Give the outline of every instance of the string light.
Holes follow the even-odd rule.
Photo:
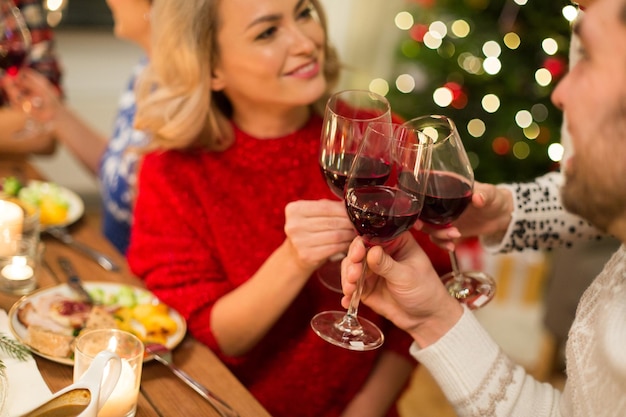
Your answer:
[[[565,18],[567,20],[572,23],[577,17],[579,13],[578,9],[572,5],[566,5],[562,10],[562,14]]]
[[[499,97],[494,94],[486,94],[481,101],[482,106],[484,110],[490,113],[494,113],[499,109],[500,105],[500,101]]]
[[[542,41],[542,48],[546,54],[551,55],[555,55],[558,51],[558,44],[555,39],[551,38],[547,38]]]
[[[397,27],[402,30],[408,30],[412,28],[414,24],[414,19],[411,13],[407,12],[408,11],[403,11],[398,13],[395,17],[394,22],[396,26]]]
[[[548,156],[551,160],[555,162],[559,162],[563,160],[562,159],[564,155],[564,150],[563,146],[559,143],[553,143],[548,146],[548,153],[547,151]]]
[[[535,79],[536,81],[539,85],[544,87],[549,85],[552,81],[552,75],[548,69],[544,68],[539,68],[535,73]]]
[[[458,38],[464,38],[468,36],[471,30],[470,25],[467,21],[463,20],[457,20],[453,22],[451,26],[451,30],[452,34]]]
[[[368,87],[370,91],[371,91],[380,95],[385,96],[388,94],[389,90],[389,85],[387,81],[381,78],[378,78],[371,80]]]

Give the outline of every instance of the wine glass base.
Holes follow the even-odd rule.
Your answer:
[[[345,311],[328,311],[316,314],[311,321],[311,326],[316,334],[326,341],[337,346],[350,350],[361,351],[366,351],[373,350],[381,346],[384,341],[384,335],[376,325],[367,319],[362,318],[348,317]]]
[[[337,260],[331,258],[320,267],[316,271],[316,275],[319,281],[327,288],[337,293],[341,294],[343,293],[341,285],[341,261],[344,257],[343,255]]]
[[[495,294],[496,286],[494,279],[485,273],[478,271],[465,271],[456,275],[451,271],[440,278],[450,294],[460,302],[467,305],[472,310],[477,309],[482,307],[492,300]]]

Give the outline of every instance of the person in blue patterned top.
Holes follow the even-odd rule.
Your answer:
[[[57,89],[44,77],[34,71],[23,70],[23,75],[15,84],[7,86],[7,91],[10,97],[17,94],[17,88],[27,88],[30,94],[36,95],[42,99],[42,107],[32,115],[50,126],[56,139],[67,147],[87,169],[99,177],[103,208],[102,213],[103,221],[102,225],[104,234],[121,253],[125,254],[128,245],[135,184],[135,169],[139,155],[137,150],[146,143],[146,133],[133,129],[133,122],[135,114],[135,101],[134,86],[136,78],[147,64],[150,44],[150,13],[152,0],[106,0],[112,12],[115,24],[114,29],[115,35],[119,38],[128,40],[140,46],[146,54],[135,67],[118,103],[118,110],[112,135],[110,139],[98,133],[62,101]]]

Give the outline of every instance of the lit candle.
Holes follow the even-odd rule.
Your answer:
[[[102,408],[98,413],[98,417],[121,417],[125,416],[136,407],[139,387],[139,377],[127,360],[122,358],[122,365],[120,377],[114,389]]]
[[[22,226],[24,219],[24,213],[22,209],[18,204],[4,200],[0,200],[0,256],[9,256],[14,254],[16,250],[15,245],[16,238],[17,240],[22,232]]]
[[[3,267],[0,273],[7,279],[15,281],[21,281],[29,279],[33,277],[34,271],[32,267],[28,265],[26,257],[22,256],[13,256],[12,259],[12,263],[7,265]]]

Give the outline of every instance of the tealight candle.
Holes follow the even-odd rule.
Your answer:
[[[135,409],[137,401],[138,391],[139,386],[136,374],[129,363],[127,359],[122,359],[122,367],[119,379],[113,391],[98,414],[98,417],[122,417],[126,416]]]
[[[1,273],[3,277],[9,280],[17,281],[21,281],[29,279],[33,277],[34,271],[32,267],[27,264],[27,258],[23,256],[14,256],[11,263],[3,267],[0,273]]]
[[[24,219],[24,213],[22,209],[18,204],[4,200],[0,200],[0,256],[9,256],[15,253],[15,248],[14,241],[19,238],[22,232],[22,226]]]

